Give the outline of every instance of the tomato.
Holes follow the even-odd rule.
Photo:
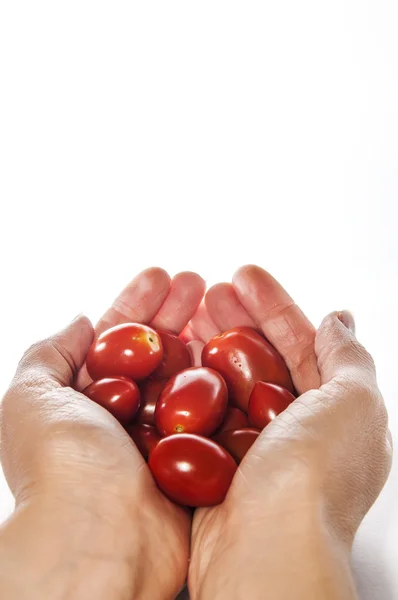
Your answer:
[[[83,392],[85,395],[108,410],[120,423],[125,424],[131,421],[135,415],[140,405],[140,392],[138,387],[134,382],[123,377],[124,378],[107,378],[95,381],[85,388]]]
[[[260,434],[259,430],[252,428],[241,428],[243,429],[223,431],[212,438],[216,441],[216,442],[226,449],[238,464],[242,461],[247,452]]]
[[[155,425],[155,412],[156,404],[161,393],[168,381],[167,379],[155,379],[157,380],[147,379],[142,382],[139,387],[140,387],[141,400],[140,407],[135,417],[135,422],[143,424]]]
[[[228,394],[226,385],[220,374],[211,369],[200,367],[194,367],[185,370],[171,378],[162,392],[156,406],[155,415],[156,426],[162,435],[170,435],[176,433],[194,433],[206,436],[211,435],[221,423],[225,415],[228,401]]]
[[[155,427],[150,425],[144,424],[135,424],[128,426],[126,430],[134,442],[143,457],[147,460],[150,453],[160,440],[161,438],[158,432]]]
[[[87,370],[92,379],[96,380],[106,377],[125,376],[135,380],[142,380],[152,373],[161,363],[163,356],[163,350],[160,337],[153,329],[143,324],[131,323],[126,323],[114,327],[102,333],[93,343],[88,352],[86,359]]]
[[[229,406],[226,413],[225,417],[216,433],[222,433],[220,432],[236,429],[240,429],[249,426],[248,417],[240,409],[233,407]]]
[[[250,396],[248,411],[248,417],[250,425],[257,428],[262,429],[267,425],[279,414],[286,409],[288,405],[292,403],[295,399],[292,393],[285,389],[277,385],[263,382],[258,382],[254,387]]]
[[[228,387],[231,403],[245,412],[247,412],[250,394],[255,384],[259,381],[265,381],[277,384],[293,391],[293,387],[289,372],[281,356],[258,332],[248,327],[236,327],[222,334],[217,335],[204,346],[202,353],[202,365],[218,371],[224,378]]]
[[[179,337],[172,333],[162,330],[157,331],[161,339],[163,348],[163,359],[159,367],[152,373],[152,377],[157,378],[168,378],[183,370],[192,366],[191,355],[186,345]]]
[[[194,507],[216,505],[223,501],[237,468],[235,461],[226,451],[213,441],[197,435],[189,434],[177,434],[161,439],[151,453],[149,459],[149,467],[159,488],[173,501],[179,504]]]

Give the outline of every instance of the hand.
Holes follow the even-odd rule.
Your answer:
[[[328,315],[317,332],[281,286],[268,274],[257,267],[249,266],[238,270],[232,284],[219,284],[208,291],[205,301],[184,334],[190,339],[196,338],[204,342],[210,337],[233,326],[246,325],[259,328],[280,353],[289,367],[299,398],[264,430],[241,464],[224,503],[214,508],[197,510],[194,518],[189,583],[192,599],[244,598],[353,598],[355,594],[349,567],[348,557],[354,535],[362,519],[379,494],[389,473],[391,458],[391,439],[388,432],[386,410],[377,386],[373,360],[355,338],[352,316],[345,312]],[[196,341],[198,358],[201,345]]]
[[[185,581],[188,562],[190,518],[185,510],[172,504],[159,492],[144,461],[122,426],[104,409],[73,389],[75,379],[80,390],[90,381],[82,365],[94,334],[89,320],[80,316],[60,333],[31,347],[22,359],[10,388],[3,399],[1,426],[1,456],[6,477],[16,500],[16,511],[4,528],[0,537],[0,587],[5,598],[28,598],[91,598],[113,600],[129,598],[174,599]],[[177,332],[181,331],[194,313],[204,294],[204,281],[194,273],[180,273],[172,281],[162,269],[148,269],[136,277],[122,293],[98,324],[96,334],[121,322],[138,321]]]

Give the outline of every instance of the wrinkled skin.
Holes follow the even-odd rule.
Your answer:
[[[384,485],[391,466],[391,438],[387,424],[387,413],[377,385],[373,360],[355,338],[353,319],[349,313],[334,313],[325,318],[318,332],[275,279],[261,268],[250,265],[242,268],[235,274],[232,284],[218,284],[207,292],[205,305],[201,306],[183,335],[194,344],[196,365],[200,363],[202,346],[213,336],[232,327],[245,326],[259,328],[284,359],[289,369],[299,397],[263,431],[248,453],[240,466],[224,503],[214,508],[197,510],[194,517],[189,578],[191,598],[222,598],[229,591],[217,574],[241,572],[246,556],[250,556],[250,574],[256,588],[250,589],[250,578],[231,578],[231,592],[238,597],[264,598],[269,592],[270,580],[264,576],[264,568],[268,561],[271,571],[275,552],[265,560],[264,545],[269,527],[265,514],[271,522],[277,522],[283,505],[295,506],[294,524],[307,514],[307,507],[319,501],[326,510],[324,527],[349,550],[357,528]],[[275,597],[289,597],[289,578],[273,581]],[[332,597],[355,597],[348,575],[347,590],[336,588]],[[256,583],[255,573],[261,574]]]
[[[190,517],[186,511],[170,502],[157,488],[143,458],[121,425],[103,408],[79,393],[91,382],[83,363],[94,336],[115,325],[125,322],[141,322],[179,333],[194,313],[204,294],[204,282],[197,274],[181,273],[172,280],[163,269],[153,268],[141,273],[129,284],[99,322],[94,332],[88,318],[80,317],[58,334],[34,345],[26,352],[2,404],[1,453],[3,468],[17,505],[15,528],[26,522],[23,546],[19,552],[19,572],[39,572],[44,590],[33,588],[38,597],[64,597],[63,589],[55,586],[75,586],[73,598],[156,598],[160,588],[170,599],[176,595],[185,581],[188,564]],[[51,566],[52,555],[56,557],[59,544],[60,560],[46,573],[41,573],[47,546],[51,548],[48,559]],[[38,554],[34,543],[40,537],[42,551]],[[21,556],[29,556],[28,565],[21,564]],[[40,516],[29,520],[27,516],[38,511]],[[72,522],[81,526],[73,526],[74,536],[69,535]],[[78,578],[74,583],[68,580],[70,574]],[[43,507],[48,507],[46,514],[42,516]]]

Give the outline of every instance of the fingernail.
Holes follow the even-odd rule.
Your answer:
[[[337,317],[345,326],[345,327],[355,334],[355,320],[353,315],[351,312],[347,310],[342,310],[344,311],[340,311],[337,315]]]

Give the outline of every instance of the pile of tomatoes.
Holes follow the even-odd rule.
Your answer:
[[[216,505],[224,499],[238,465],[263,428],[295,399],[294,390],[289,372],[282,358],[263,336],[253,329],[246,327],[238,327],[216,336],[203,347],[201,367],[193,367],[189,349],[179,337],[167,331],[156,331],[145,324],[127,323],[112,328],[101,334],[90,347],[86,359],[87,370],[93,382],[83,391],[89,398],[106,408],[125,428],[146,460],[159,489],[174,502],[191,507]]]

